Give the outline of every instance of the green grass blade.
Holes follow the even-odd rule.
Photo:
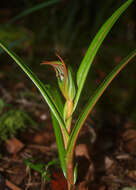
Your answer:
[[[60,127],[58,122],[54,116],[54,115],[51,111],[51,116],[54,130],[56,139],[56,141],[58,149],[59,156],[61,167],[63,171],[64,176],[66,177],[66,169],[65,154],[65,149],[63,139],[61,132]]]
[[[133,1],[134,0],[129,0],[125,2],[120,8],[115,11],[112,15],[104,24],[100,29],[94,38],[89,47],[86,54],[83,59],[79,68],[77,72],[77,82],[78,88],[77,93],[75,98],[74,107],[74,111],[76,107],[81,93],[87,76],[88,72],[96,54],[103,41],[116,21],[117,21],[120,16],[127,8]]]
[[[53,87],[50,85],[44,85],[45,90],[48,89],[48,93],[50,93],[50,97],[56,106],[59,113],[60,113],[61,117],[63,117],[63,111],[64,105],[62,101],[61,96],[58,89],[54,87]]]
[[[64,134],[67,136],[68,136],[68,134],[64,123],[60,113],[59,114],[59,110],[56,106],[56,103],[53,102],[53,98],[51,96],[49,91],[38,78],[31,70],[27,65],[23,63],[21,59],[13,52],[6,47],[3,43],[0,42],[0,45],[10,56],[21,68],[28,76],[33,82],[39,90],[44,98],[46,102],[56,118],[60,125],[62,126]]]
[[[47,7],[53,4],[60,2],[60,0],[49,0],[51,1],[47,1],[43,3],[37,5],[22,12],[20,14],[16,16],[7,23],[6,26],[11,24],[18,20],[19,19],[20,19],[28,15],[41,9],[45,7]]]
[[[61,133],[60,127],[58,122],[54,116],[54,115],[51,111],[51,116],[54,130],[57,144],[59,156],[61,167],[63,171],[65,178],[66,176],[66,170],[65,155],[65,149],[64,144],[63,137]],[[63,108],[64,106],[62,102],[60,93],[59,93],[58,89],[54,88],[53,88],[50,86],[49,88],[50,92],[54,99],[56,103],[59,107],[61,113],[62,112],[63,114]]]
[[[52,91],[52,96],[56,103],[57,103],[58,107],[59,110],[63,117],[63,114],[64,104],[63,104],[61,96],[58,89],[57,88],[53,88]]]
[[[56,118],[55,118],[53,113],[51,112],[50,111],[51,115],[52,121],[55,134],[58,150],[59,156],[61,167],[65,176],[66,176],[66,170],[65,155],[65,150],[63,138],[60,128],[59,124]],[[62,114],[63,114],[63,107],[64,107],[63,103],[61,99],[61,96],[57,88],[53,88],[50,86],[48,86],[50,92],[53,98],[58,106],[59,109]]]
[[[136,57],[136,48],[134,51],[129,54],[126,58],[121,61],[121,63],[116,66],[112,71],[105,79],[96,90],[92,96],[90,98],[88,102],[79,117],[71,134],[69,139],[69,143],[68,147],[67,154],[71,154],[71,152],[73,148],[73,146],[75,146],[76,141],[81,128],[83,125],[89,113],[90,113],[97,102],[111,82],[116,76],[131,60],[135,55]]]

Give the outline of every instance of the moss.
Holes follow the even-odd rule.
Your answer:
[[[11,110],[3,114],[2,115],[0,118],[0,138],[3,140],[7,140],[5,139],[10,138],[16,135],[17,132],[21,130],[21,131],[27,129],[25,128],[29,126],[28,125],[32,126],[36,126],[36,124],[26,112],[19,110]]]

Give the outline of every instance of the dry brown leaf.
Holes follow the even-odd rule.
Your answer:
[[[13,138],[6,141],[6,147],[7,151],[11,154],[15,154],[19,152],[24,146],[24,145],[21,141],[16,138]]]
[[[78,156],[83,156],[87,158],[89,160],[90,159],[87,147],[85,144],[80,144],[78,145],[77,145],[75,150],[75,154],[78,158]]]
[[[136,151],[136,130],[132,129],[128,129],[130,130],[126,130],[123,134],[122,136],[125,144],[125,150],[130,153],[135,153]]]
[[[123,139],[124,141],[128,141],[132,139],[136,138],[136,130],[132,129],[130,129],[126,131],[123,133]]]
[[[135,180],[136,178],[136,170],[133,170],[129,171],[129,169],[126,173],[127,176]]]
[[[114,161],[107,156],[105,158],[105,168],[108,169],[113,165]]]

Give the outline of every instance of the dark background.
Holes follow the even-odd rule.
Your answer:
[[[72,66],[75,73],[92,39],[100,27],[113,12],[125,1],[121,0],[96,0],[98,1],[90,0],[65,0],[41,9],[14,21],[13,19],[22,12],[27,10],[37,5],[47,1],[37,0],[19,0],[21,1],[12,0],[10,1],[2,1],[0,5],[0,39],[4,42],[23,58],[23,59],[37,74],[46,83],[50,83],[56,86],[56,81],[54,71],[48,67],[43,67],[39,64],[44,60],[55,60],[57,59],[55,55],[56,51],[63,58],[66,63]],[[96,87],[120,60],[127,55],[130,51],[134,49],[136,44],[136,6],[135,1],[123,14],[112,29],[100,49],[95,59],[94,63],[87,79],[82,98],[81,105],[84,105],[91,93]],[[130,65],[122,71],[105,93],[101,100],[97,105],[97,113],[103,114],[107,112],[117,113],[121,115],[129,117],[136,122],[136,114],[135,101],[136,87],[135,83],[136,77],[136,67],[134,59]],[[2,80],[4,85],[7,81],[26,80],[29,85],[33,85],[31,83],[15,64],[9,64],[13,62],[6,54],[1,51],[0,57],[1,67],[0,72],[4,73],[5,78]]]

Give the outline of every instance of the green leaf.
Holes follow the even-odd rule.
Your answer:
[[[47,171],[49,167],[53,165],[58,165],[59,164],[59,160],[58,159],[54,159],[50,161],[46,164],[45,168]]]
[[[56,106],[61,116],[63,117],[63,110],[64,106],[62,101],[61,96],[57,88],[53,87],[52,86],[48,84],[49,85],[44,85],[44,88],[47,89],[48,89],[48,93],[50,93],[50,97]]]
[[[74,111],[76,107],[81,93],[86,79],[88,73],[95,56],[101,45],[107,35],[112,27],[118,19],[120,16],[127,8],[133,1],[134,0],[128,0],[118,9],[114,12],[112,16],[105,22],[96,35],[90,45],[86,53],[86,54],[83,59],[77,72],[77,80],[78,90],[75,98],[74,107]]]
[[[68,136],[68,134],[64,123],[58,108],[55,102],[53,102],[53,99],[49,91],[45,86],[32,71],[26,64],[24,64],[22,60],[13,52],[7,48],[4,44],[0,42],[0,45],[10,56],[21,68],[28,76],[33,82],[39,90],[41,93],[46,102],[54,115],[59,123],[62,127],[63,131],[66,136],[67,138]]]
[[[66,169],[65,154],[65,150],[64,143],[62,135],[59,124],[55,117],[54,118],[54,114],[51,111],[51,116],[54,129],[56,139],[58,150],[60,162],[63,173],[66,178]],[[61,98],[61,97],[58,90],[55,88],[51,89],[51,87],[50,90],[52,90],[53,94],[54,94],[56,103],[59,104],[59,109],[61,109],[63,113],[63,104]]]
[[[66,90],[68,95],[68,99],[72,100],[72,102],[75,96],[76,92],[75,84],[73,78],[73,72],[70,66],[68,68],[68,80],[66,82]]]
[[[77,179],[77,168],[78,166],[76,162],[74,169],[74,185],[76,183]]]
[[[58,108],[61,114],[63,115],[64,104],[63,104],[61,96],[58,89],[54,87],[55,88],[51,87],[53,88],[49,87],[53,90],[52,91],[51,93],[54,100],[58,106]]]
[[[66,169],[65,154],[65,149],[62,135],[59,124],[55,117],[54,118],[54,113],[53,115],[51,111],[51,116],[54,129],[56,139],[58,150],[60,162],[63,173],[66,178]]]
[[[47,1],[43,3],[41,3],[37,5],[22,12],[9,21],[6,25],[6,26],[11,24],[18,20],[19,19],[20,19],[28,15],[41,9],[45,7],[47,7],[53,4],[60,2],[60,0],[49,0],[51,1]]]
[[[40,163],[35,164],[37,163],[32,163],[29,159],[25,159],[24,161],[27,166],[32,169],[36,171],[41,173],[41,174],[45,171],[43,170],[44,164]]]
[[[105,79],[96,90],[92,96],[90,98],[88,102],[80,115],[70,136],[69,141],[67,152],[68,156],[69,155],[72,153],[73,149],[74,145],[75,146],[78,135],[89,113],[90,113],[97,102],[111,82],[117,75],[131,60],[135,55],[136,57],[136,48],[134,51],[129,54],[126,58],[121,61],[121,63],[116,66],[112,71]]]

